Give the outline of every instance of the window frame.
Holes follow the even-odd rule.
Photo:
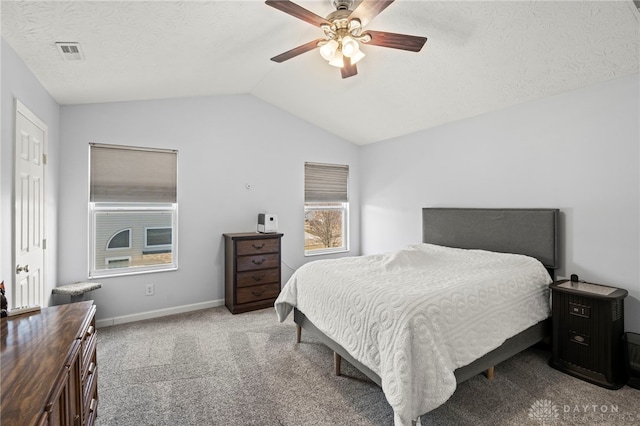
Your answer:
[[[307,257],[330,254],[349,252],[349,201],[344,202],[340,202],[341,206],[329,205],[327,204],[335,204],[339,202],[330,203],[325,204],[317,202],[313,202],[305,203],[304,211],[305,213],[305,222],[306,220],[307,211],[320,210],[338,210],[342,212],[342,245],[339,247],[328,247],[308,250],[304,248],[304,256]],[[306,236],[305,238],[305,248],[306,246]]]
[[[178,231],[177,227],[178,221],[178,212],[177,203],[138,203],[134,204],[122,203],[89,203],[89,221],[90,225],[89,244],[90,248],[89,253],[89,278],[98,278],[139,274],[156,272],[173,271],[178,269]],[[172,259],[172,263],[163,263],[154,265],[138,266],[129,266],[128,268],[104,269],[96,269],[96,218],[99,213],[112,211],[115,212],[171,212],[172,234],[172,243],[171,247]]]
[[[87,272],[89,278],[99,278],[178,270],[178,151],[170,149],[104,144],[90,142],[88,147],[89,173],[88,198],[88,259]],[[158,220],[158,215],[144,216],[144,212],[170,214],[171,245],[151,246],[158,251],[170,254],[161,258],[145,259],[146,236],[145,225],[152,227],[165,228],[166,218]],[[121,225],[122,230],[129,229],[129,247],[108,249],[104,244],[112,223],[109,219],[101,219],[100,215],[109,212],[119,212],[132,214]],[[123,259],[129,256],[130,267],[111,269],[107,268],[109,260]],[[107,243],[120,232],[115,230]]]
[[[305,162],[304,167],[304,251],[304,257],[349,252],[350,231],[349,226],[350,219],[349,210],[349,164]],[[342,236],[341,234],[342,243],[341,247],[327,247],[307,249],[307,216],[309,211],[317,211],[336,210],[341,211],[342,222],[341,226]]]

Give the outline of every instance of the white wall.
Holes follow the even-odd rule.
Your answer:
[[[50,294],[51,289],[56,286],[57,266],[57,254],[55,249],[57,242],[58,174],[59,163],[58,150],[59,107],[53,99],[2,37],[0,44],[1,83],[0,104],[1,117],[0,174],[0,281],[4,280],[8,294],[11,290],[11,286],[14,278],[12,241],[13,235],[13,217],[15,116],[15,100],[18,99],[48,126],[48,142],[45,148],[49,162],[45,168],[45,201],[46,205],[45,234],[48,242],[45,263],[46,294]],[[11,297],[7,294],[9,302]]]
[[[561,209],[561,277],[575,272],[584,280],[626,288],[630,294],[625,303],[627,330],[640,332],[640,155],[639,151],[640,137],[639,77],[637,74],[594,86],[443,126],[396,139],[366,146],[361,151],[361,246],[363,254],[392,250],[421,240],[421,207],[548,207]]]
[[[110,318],[223,298],[222,233],[254,230],[257,212],[278,213],[283,239],[283,260],[294,269],[304,263],[302,227],[303,161],[346,163],[351,165],[351,256],[391,250],[421,240],[420,208],[427,206],[494,207],[558,207],[563,211],[562,264],[559,275],[578,274],[584,279],[622,287],[631,291],[625,305],[627,329],[640,332],[640,280],[639,87],[636,75],[368,146],[356,147],[249,96],[236,96],[59,107],[2,38],[1,52],[0,241],[0,278],[12,283],[12,226],[14,99],[18,98],[49,126],[48,163],[46,174],[47,279],[49,288],[87,278],[87,159],[89,142],[127,144],[180,149],[180,225],[180,271],[105,279],[103,288],[91,294],[98,305],[98,318]],[[144,296],[144,284],[156,283],[156,296]],[[284,266],[285,280],[292,273]]]
[[[179,149],[179,221],[179,271],[100,279],[104,287],[91,293],[98,307],[97,319],[114,318],[144,312],[224,299],[224,266],[223,233],[255,231],[258,212],[278,213],[279,231],[284,233],[282,251],[284,280],[308,259],[303,256],[304,161],[350,164],[351,212],[351,255],[359,255],[358,147],[300,120],[249,95],[238,95],[168,100],[65,106],[61,108],[60,155],[64,162],[60,170],[59,277],[61,284],[87,279],[87,234],[88,142]],[[144,296],[146,283],[155,283],[155,296]]]

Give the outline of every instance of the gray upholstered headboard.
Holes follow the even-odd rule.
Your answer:
[[[465,208],[423,208],[423,242],[451,247],[471,249],[480,249],[493,251],[528,255],[537,259],[548,269],[559,268],[557,234],[559,209],[487,209]]]

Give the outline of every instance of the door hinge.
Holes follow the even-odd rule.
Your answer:
[[[47,239],[43,239],[42,244],[43,249],[46,249],[47,247]]]
[[[43,154],[43,156],[42,160],[44,165],[48,164],[47,163],[47,155],[45,154]]]

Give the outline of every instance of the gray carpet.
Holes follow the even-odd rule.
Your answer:
[[[303,330],[302,343],[295,345],[295,326],[291,319],[279,324],[272,308],[233,316],[223,307],[98,329],[99,400],[98,425],[283,425],[393,425],[393,414],[380,389],[346,362],[342,364],[343,377],[334,377],[332,352]],[[640,425],[640,391],[626,386],[616,391],[603,389],[554,370],[547,365],[550,353],[535,347],[497,366],[495,379],[491,381],[480,375],[458,386],[456,393],[444,405],[422,417],[422,425],[574,425],[591,424],[614,425]]]

